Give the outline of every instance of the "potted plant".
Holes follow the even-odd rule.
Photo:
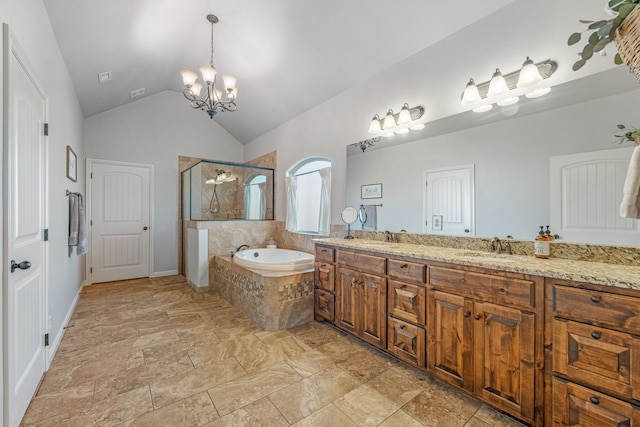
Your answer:
[[[617,52],[614,59],[615,64],[627,63],[633,68],[633,59],[626,55],[621,55],[622,51],[621,46],[625,41],[621,39],[626,37],[630,30],[620,27],[629,23],[624,21],[636,8],[640,0],[609,0],[605,8],[612,17],[609,19],[596,21],[580,20],[580,22],[588,26],[584,32],[576,32],[570,35],[568,41],[568,45],[573,45],[581,41],[584,33],[591,32],[583,49],[580,53],[580,59],[573,64],[573,70],[576,71],[583,67],[593,54],[602,51],[607,45],[613,41],[617,42]],[[635,16],[640,16],[640,8],[634,12],[633,18],[635,21]],[[630,48],[633,56],[637,50],[637,46]],[[640,31],[633,34],[640,41]]]

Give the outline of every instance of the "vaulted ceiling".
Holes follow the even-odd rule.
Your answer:
[[[183,91],[180,69],[196,70],[209,61],[210,26],[205,17],[211,12],[221,20],[214,28],[214,62],[220,74],[233,74],[238,80],[238,112],[218,114],[215,120],[242,143],[246,143],[315,106],[506,7],[517,13],[517,3],[531,0],[470,0],[456,1],[416,0],[322,0],[44,0],[53,29],[72,78],[84,116],[88,117],[136,100],[129,97],[131,91],[144,87],[146,96],[164,90]],[[583,0],[584,13],[602,12],[601,0]],[[98,73],[111,71],[112,80],[99,84]],[[571,29],[561,27],[563,33],[557,41],[562,48]],[[465,82],[457,82],[460,92]],[[550,20],[555,11],[549,10]]]

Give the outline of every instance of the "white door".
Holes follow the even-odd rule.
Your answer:
[[[4,76],[8,83],[8,109],[5,113],[8,135],[5,147],[6,161],[5,166],[7,185],[5,198],[6,255],[4,272],[7,286],[3,295],[6,302],[5,321],[7,369],[5,420],[7,426],[18,426],[46,369],[45,339],[45,297],[46,287],[45,244],[43,237],[46,220],[45,180],[46,176],[46,154],[44,128],[46,109],[46,101],[24,66],[24,57],[16,49],[5,25],[4,29],[4,61],[8,66],[8,75]]]
[[[129,279],[150,276],[151,233],[150,212],[150,166],[108,162],[90,161],[90,189],[91,211],[90,219],[91,233],[91,253],[90,274],[92,283]]]
[[[423,231],[429,234],[436,234],[466,236],[475,236],[474,177],[474,165],[469,165],[448,169],[429,170],[424,172],[425,186],[424,202],[425,200]]]

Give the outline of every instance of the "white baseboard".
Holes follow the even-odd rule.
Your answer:
[[[82,285],[78,290],[78,291],[62,323],[61,327],[58,331],[53,341],[50,341],[50,343],[47,355],[47,371],[55,355],[64,335],[66,325],[68,325],[77,305],[82,289]],[[50,337],[51,340],[51,331],[49,331]]]
[[[160,277],[176,275],[178,274],[178,270],[170,270],[166,271],[155,272],[150,276],[153,277]]]

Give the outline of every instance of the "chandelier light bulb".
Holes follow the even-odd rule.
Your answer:
[[[198,77],[196,73],[190,70],[181,70],[181,74],[183,79],[183,84],[184,84],[186,88],[191,88],[195,83]]]
[[[537,66],[533,62],[528,56],[523,64],[523,65],[519,75],[517,86],[519,88],[525,88],[534,86],[542,81],[543,77],[541,76]]]
[[[461,105],[470,105],[476,103],[482,99],[480,95],[477,87],[472,77],[467,84],[463,93],[461,101]]]
[[[370,133],[377,133],[381,132],[380,117],[376,114],[375,114],[370,123],[370,125],[368,131]]]
[[[202,75],[202,78],[206,84],[211,84],[214,82],[217,72],[217,70],[212,66],[203,66],[199,68]]]
[[[389,109],[385,117],[384,122],[382,128],[384,130],[388,130],[393,128],[396,126],[396,122],[394,116],[393,110]]]
[[[224,83],[225,89],[229,92],[233,91],[235,88],[236,82],[236,78],[232,76],[228,75],[223,75],[222,78]]]
[[[200,83],[196,83],[192,85],[190,89],[191,94],[194,98],[198,98],[200,96],[202,88],[202,86]]]
[[[499,69],[496,69],[496,71],[493,75],[491,80],[489,84],[489,88],[487,93],[487,97],[495,97],[503,94],[509,91],[507,83]]]

